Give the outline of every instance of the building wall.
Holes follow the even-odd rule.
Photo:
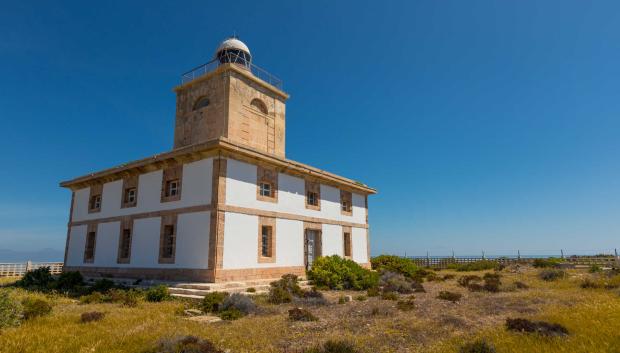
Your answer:
[[[117,180],[103,185],[101,212],[88,213],[88,208],[90,192],[90,188],[76,190],[73,208],[73,221],[76,222],[110,217],[123,216],[140,213],[159,211],[192,206],[207,205],[211,203],[213,158],[208,158],[183,165],[181,200],[161,203],[161,194],[163,171],[159,170],[140,175],[138,183],[138,198],[137,207],[121,208],[123,180]]]
[[[324,218],[337,221],[342,221],[362,224],[366,224],[365,196],[352,193],[352,216],[342,215],[340,211],[340,190],[334,187],[321,184],[321,210],[313,210],[305,208],[305,181],[301,178],[281,173],[278,176],[278,203],[256,200],[257,166],[255,165],[231,159],[227,159],[226,201],[227,205],[270,211],[282,212],[311,217]]]
[[[367,263],[371,260],[368,257],[367,229],[363,228],[358,228],[352,227],[352,258],[355,262],[362,263]]]
[[[98,223],[97,230],[95,252],[95,258],[93,263],[83,263],[87,225],[71,226],[67,263],[67,266],[149,268],[157,267],[164,268],[179,268],[206,269],[208,265],[209,235],[210,220],[210,211],[179,214],[177,220],[175,264],[158,264],[161,218],[157,217],[138,219],[134,220],[131,249],[130,264],[118,264],[117,261],[120,231],[120,221]]]
[[[322,227],[322,255],[324,256],[337,255],[342,257],[344,252],[343,243],[343,234],[341,226],[337,225],[324,224]]]

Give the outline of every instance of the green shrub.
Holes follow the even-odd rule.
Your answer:
[[[83,277],[80,272],[76,271],[68,271],[60,274],[55,283],[55,288],[61,291],[73,291],[77,289],[76,287],[82,286],[84,284]]]
[[[367,296],[370,297],[376,297],[380,295],[380,292],[378,288],[376,287],[370,287],[372,288],[368,288],[367,292]]]
[[[589,271],[591,273],[599,273],[603,271],[603,269],[598,265],[595,264],[590,266]]]
[[[397,292],[402,294],[406,294],[413,293],[414,290],[412,284],[412,280],[407,278],[403,275],[398,273],[387,271],[383,271],[380,276],[379,284],[383,289],[383,291],[393,292]]]
[[[233,307],[230,308],[225,310],[220,311],[219,315],[222,320],[233,321],[231,320],[236,320],[244,316],[244,313],[237,309]]]
[[[499,274],[495,273],[486,273],[483,277],[484,283],[483,288],[485,291],[492,292],[499,292],[500,290],[501,281],[500,280],[501,276]]]
[[[484,340],[477,340],[477,341],[463,345],[458,352],[463,353],[496,353],[496,350],[492,344],[488,343]]]
[[[302,297],[294,301],[309,305],[327,305],[328,303],[324,296],[322,292],[318,291],[315,287],[310,290],[303,291]]]
[[[461,263],[449,264],[447,268],[461,272],[472,271],[476,271],[489,270],[493,269],[497,270],[501,268],[500,264],[496,261],[488,260],[480,260],[475,262],[465,263]]]
[[[398,300],[396,306],[399,310],[406,311],[410,311],[414,309],[415,307],[415,297],[413,296],[409,296],[409,297],[403,300]]]
[[[298,283],[299,281],[298,276],[293,274],[285,274],[277,281],[270,283],[271,288],[277,287],[281,288],[291,294],[291,296],[295,296],[299,297],[303,295],[303,292],[301,288]]]
[[[464,276],[461,276],[457,281],[460,286],[465,287],[469,287],[471,283],[478,282],[482,281],[482,278],[480,276],[474,275],[468,275]]]
[[[20,287],[32,289],[47,290],[54,280],[49,267],[42,267],[37,269],[26,272],[24,276],[15,284]]]
[[[133,289],[129,290],[117,289],[115,288],[108,291],[108,295],[104,296],[104,300],[115,303],[119,303],[124,306],[131,307],[136,307],[138,304],[138,300],[140,293]]]
[[[543,258],[539,259],[535,259],[532,264],[534,267],[539,268],[544,268],[557,267],[562,261],[562,259],[558,258],[548,258],[544,259]]]
[[[217,348],[214,344],[207,340],[203,340],[193,336],[187,336],[178,338],[160,340],[158,344],[154,349],[148,350],[144,353],[224,353],[224,351]]]
[[[358,353],[358,351],[353,344],[343,341],[334,341],[330,340],[325,342],[322,346],[320,345],[314,347],[308,350],[305,350],[304,353]]]
[[[81,314],[80,321],[82,323],[86,323],[95,321],[99,321],[104,318],[105,314],[101,312],[95,311],[91,312],[86,312]]]
[[[237,309],[245,315],[252,313],[256,311],[256,306],[252,299],[249,297],[240,293],[235,293],[227,297],[226,297],[222,303],[220,310],[226,311],[232,308]]]
[[[0,290],[0,330],[8,327],[15,326],[19,325],[21,316],[22,310],[20,303],[9,295],[9,292],[5,290]]]
[[[338,299],[338,304],[345,304],[347,301],[345,296],[340,296]]]
[[[172,297],[169,292],[168,287],[162,284],[150,288],[146,291],[145,295],[145,299],[150,302],[160,302],[172,299]]]
[[[319,319],[309,311],[307,309],[299,308],[293,308],[288,311],[289,317],[290,320],[297,321],[305,321],[307,322],[312,321],[316,321]]]
[[[256,291],[256,289],[252,287],[249,288],[248,289],[247,287],[246,292],[251,293],[255,293]]]
[[[94,292],[106,293],[107,292],[111,289],[116,287],[115,283],[107,278],[97,280],[91,287],[90,290]]]
[[[378,286],[378,274],[362,267],[354,261],[342,258],[336,255],[325,257],[320,257],[314,261],[311,270],[308,271],[308,278],[313,281],[315,285],[329,287],[327,288],[340,290],[344,289],[362,290]]]
[[[563,325],[555,323],[551,323],[543,321],[533,321],[526,319],[518,318],[514,319],[510,318],[506,318],[506,326],[507,330],[512,331],[530,333],[536,333],[542,336],[566,336],[570,333]]]
[[[446,291],[442,291],[438,294],[437,298],[440,299],[450,301],[454,303],[454,302],[458,302],[462,297],[462,294],[453,292]]]
[[[99,292],[92,292],[91,294],[80,296],[79,300],[81,304],[90,304],[103,303],[105,300],[104,296]]]
[[[545,281],[555,281],[555,280],[564,278],[566,276],[566,272],[562,270],[556,269],[543,269],[545,270],[541,270],[539,274],[539,278]]]
[[[408,278],[413,279],[419,279],[420,272],[422,269],[418,266],[410,259],[405,258],[393,255],[381,255],[371,259],[371,263],[372,269],[379,271],[387,271],[396,273],[401,274]]]
[[[360,301],[366,301],[367,299],[368,298],[364,295],[359,295],[355,297],[355,300]]]
[[[202,301],[202,310],[207,313],[217,313],[221,309],[221,305],[226,298],[227,298],[229,294],[225,292],[210,292],[212,293],[207,293],[204,297]]]
[[[390,300],[394,301],[398,300],[399,297],[397,293],[395,292],[383,292],[381,298],[384,300]]]
[[[33,298],[27,297],[22,302],[23,317],[27,320],[47,315],[52,312],[52,306],[45,300],[37,298]]]
[[[285,289],[281,287],[275,287],[271,286],[269,291],[268,298],[268,302],[274,304],[279,304],[288,303],[292,302],[293,298],[293,296]]]

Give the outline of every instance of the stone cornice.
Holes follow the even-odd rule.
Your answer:
[[[364,194],[375,194],[376,190],[356,181],[307,165],[253,149],[232,142],[225,138],[214,140],[188,146],[127,163],[60,183],[61,187],[69,188],[75,191],[91,185],[109,182],[121,179],[128,176],[142,174],[180,164],[184,164],[218,155],[229,158],[245,161],[251,161],[276,167],[282,173],[320,180],[321,182]]]

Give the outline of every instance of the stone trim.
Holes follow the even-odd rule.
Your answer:
[[[278,170],[274,168],[269,168],[261,165],[257,165],[257,173],[256,194],[257,200],[276,203],[278,202]],[[260,187],[261,183],[268,183],[271,187],[271,196],[264,196],[260,194]]]
[[[215,275],[223,266],[224,237],[225,215],[221,208],[226,198],[226,186],[227,160],[221,157],[213,158],[212,179],[212,198],[211,202],[213,209],[211,213],[210,223],[209,242],[208,268],[213,270]]]
[[[88,203],[87,208],[88,206],[88,213],[97,213],[101,211],[102,202],[103,202],[102,194],[103,188],[103,184],[94,184],[90,186]],[[94,198],[98,196],[99,198],[99,205],[98,207],[94,207]]]
[[[161,203],[181,200],[182,188],[183,165],[178,163],[178,165],[164,169],[162,175],[161,198]],[[178,180],[177,194],[172,196],[167,195],[167,183],[176,180]]]
[[[342,215],[352,216],[352,194],[350,191],[342,190],[341,188],[340,193],[340,210]],[[346,203],[346,210],[344,209],[343,208],[345,201]]]
[[[319,180],[324,184],[362,194],[375,194],[376,190],[356,181],[304,164],[263,152],[235,143],[224,137],[175,149],[171,151],[162,153],[139,160],[130,162],[114,167],[66,181],[60,183],[60,186],[70,188],[75,191],[99,183],[106,183],[121,179],[129,172],[134,172],[142,174],[162,169],[173,165],[187,163],[215,156],[221,156],[255,164],[261,162],[278,169],[287,174],[303,178],[310,176]]]
[[[368,224],[364,224],[342,221],[334,220],[323,218],[311,217],[300,215],[273,211],[269,211],[251,208],[247,208],[238,206],[223,205],[218,207],[220,211],[236,213],[251,215],[268,217],[292,220],[304,221],[304,222],[320,224],[327,224],[353,227],[358,228],[368,228]]]
[[[211,205],[200,205],[198,206],[192,206],[174,209],[155,211],[139,213],[130,215],[116,216],[102,218],[96,219],[71,222],[69,224],[70,227],[75,226],[87,224],[94,222],[103,223],[121,221],[129,216],[133,220],[137,219],[150,218],[161,217],[167,215],[173,214],[190,213],[198,212],[211,211],[212,207]]]
[[[369,233],[370,233],[369,229],[366,229],[366,236],[367,254],[367,259],[369,262],[370,263],[371,256],[370,249],[370,244],[369,239],[370,241]]]
[[[70,240],[71,229],[71,225],[73,217],[73,213],[75,200],[75,192],[72,191],[69,219],[67,229],[67,233],[66,240],[64,257],[63,264],[63,268],[67,263],[67,259]]]
[[[176,213],[169,215],[165,215],[161,217],[160,234],[159,251],[159,255],[158,264],[171,264],[175,263],[176,249],[176,244],[178,236],[177,217]],[[164,251],[165,230],[167,226],[172,226],[173,233],[172,240],[173,238],[172,247],[172,257],[164,257],[163,251]]]
[[[215,278],[215,282],[243,281],[265,279],[271,279],[269,278],[277,279],[286,274],[294,274],[300,277],[305,277],[306,274],[304,266],[291,266],[289,267],[275,267],[257,268],[221,270],[217,271],[217,274]]]
[[[276,219],[269,217],[259,217],[258,232],[258,240],[257,263],[276,263],[276,233],[277,235],[276,226]],[[269,242],[269,256],[263,256],[262,251],[262,227],[264,226],[271,227],[271,232]]]
[[[96,254],[97,232],[98,224],[96,223],[90,223],[87,227],[86,237],[85,242],[83,260],[84,263],[94,263],[95,258]],[[91,233],[94,233],[94,236],[92,250],[92,257],[87,257],[88,253],[88,249],[89,237]]]
[[[123,185],[121,199],[121,209],[124,208],[136,207],[138,198],[138,187],[139,175],[133,175],[128,177],[123,178]],[[129,202],[127,199],[127,195],[128,189],[135,189],[135,198],[133,202]]]
[[[154,268],[115,267],[80,266],[67,266],[62,271],[79,271],[86,277],[128,278],[143,279],[152,279],[168,281],[183,281],[210,282],[214,282],[214,275],[212,270],[204,269],[178,268],[164,268],[160,267]]]
[[[312,180],[305,179],[305,208],[320,211],[321,207],[321,199],[320,182],[310,181]],[[317,204],[315,205],[309,204],[309,193],[312,192],[316,194],[317,196]]]
[[[342,229],[343,249],[343,258],[350,259],[354,258],[353,257],[353,244],[352,233],[352,229],[351,227],[343,226]],[[346,238],[345,233],[349,234],[349,255],[346,254]]]
[[[132,251],[133,235],[133,217],[124,217],[119,223],[119,239],[118,243],[117,264],[126,264],[130,263]],[[130,233],[129,234],[129,248],[127,257],[122,257],[122,243],[125,229],[129,229]]]

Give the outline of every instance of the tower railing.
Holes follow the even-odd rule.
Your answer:
[[[223,64],[216,58],[185,73],[181,75],[181,85],[192,81],[213,71]],[[250,63],[244,64],[238,64],[238,65],[247,67],[253,75],[273,86],[281,90],[283,85],[283,81],[259,66]]]

